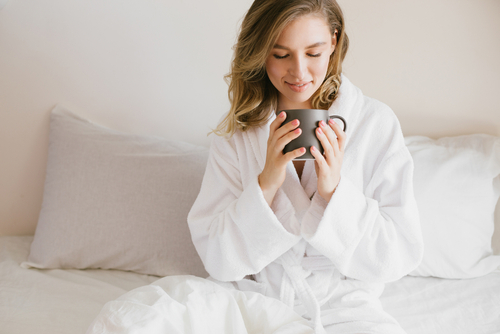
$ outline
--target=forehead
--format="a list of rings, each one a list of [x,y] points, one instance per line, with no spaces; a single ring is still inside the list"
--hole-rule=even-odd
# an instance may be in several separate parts
[[[321,42],[327,43],[331,41],[332,36],[328,25],[325,19],[317,15],[309,14],[308,15],[304,15],[294,20],[285,27],[277,39],[276,44],[290,48],[298,47],[297,48],[303,47]]]

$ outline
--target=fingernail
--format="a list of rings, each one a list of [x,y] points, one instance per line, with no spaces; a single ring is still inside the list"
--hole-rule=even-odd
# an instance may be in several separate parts
[[[300,130],[302,129],[298,128],[294,130],[294,133],[298,134],[302,131]]]
[[[336,122],[332,119],[330,119],[329,122],[331,124],[336,124]]]
[[[284,118],[285,116],[285,112],[282,111],[279,115],[279,117]]]
[[[320,126],[323,127],[326,125],[324,121],[322,119],[320,122]]]
[[[297,120],[292,121],[293,126],[294,125],[298,125],[299,123],[300,122],[296,119]]]
[[[318,128],[317,130],[319,134],[322,134],[324,132],[320,129],[322,128]]]
[[[311,146],[310,150],[312,151],[316,151],[316,150],[315,146]]]
[[[305,153],[306,150],[303,146],[301,149],[300,147],[300,152],[303,153]]]

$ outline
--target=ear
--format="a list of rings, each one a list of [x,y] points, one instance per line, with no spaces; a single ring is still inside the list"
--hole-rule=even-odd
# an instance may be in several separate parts
[[[334,52],[337,42],[338,31],[336,29],[332,37],[332,47],[330,55]]]

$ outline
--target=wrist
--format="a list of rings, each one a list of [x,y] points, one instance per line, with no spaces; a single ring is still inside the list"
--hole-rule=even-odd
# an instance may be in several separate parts
[[[319,193],[320,196],[327,202],[329,202],[331,199],[333,195],[337,189],[340,182],[340,178],[336,185],[333,190],[333,191],[326,193]]]
[[[264,197],[264,198],[270,207],[278,189],[272,186],[271,186],[267,183],[266,182],[264,176],[263,178],[261,173],[258,177],[258,183],[260,187]]]

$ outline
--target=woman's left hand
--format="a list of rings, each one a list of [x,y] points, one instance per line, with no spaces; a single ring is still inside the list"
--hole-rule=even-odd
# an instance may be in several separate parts
[[[319,126],[316,130],[316,135],[324,149],[324,154],[321,154],[318,147],[311,147],[311,152],[315,159],[316,172],[318,179],[317,191],[328,203],[340,181],[340,173],[343,160],[344,150],[346,137],[345,133],[338,124],[331,120],[327,124],[321,120]]]

